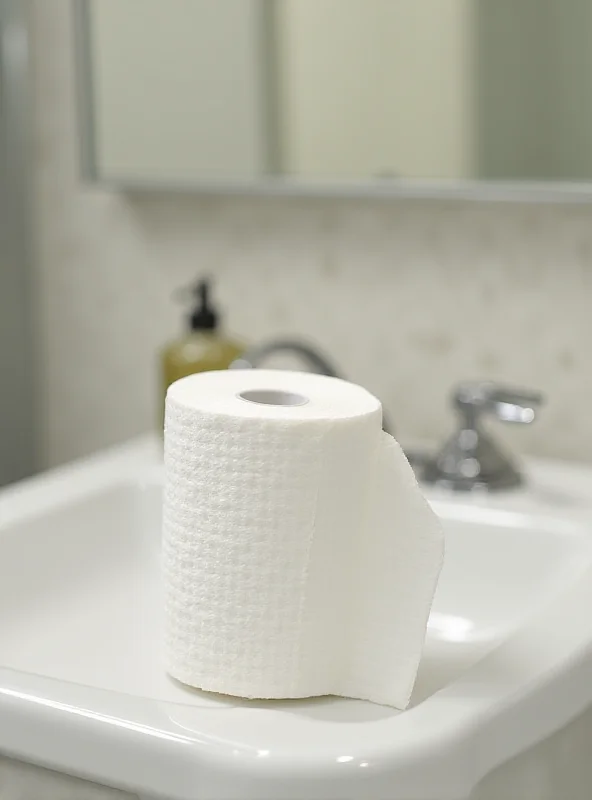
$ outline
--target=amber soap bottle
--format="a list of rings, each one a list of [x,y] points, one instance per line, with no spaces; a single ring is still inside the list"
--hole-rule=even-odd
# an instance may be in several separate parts
[[[211,287],[209,281],[201,279],[191,291],[195,299],[195,305],[188,318],[188,329],[184,335],[168,344],[161,353],[161,384],[162,388],[161,411],[161,423],[164,418],[164,400],[168,387],[177,380],[192,374],[205,371],[225,369],[242,354],[245,346],[220,332],[219,315],[211,303]]]

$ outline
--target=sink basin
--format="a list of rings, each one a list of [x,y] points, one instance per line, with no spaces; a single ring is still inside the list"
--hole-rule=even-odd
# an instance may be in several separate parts
[[[532,467],[532,488],[489,498],[428,495],[447,532],[447,556],[429,623],[426,645],[410,709],[404,713],[365,702],[334,698],[273,702],[246,701],[187,689],[164,674],[160,654],[161,601],[159,560],[162,477],[158,442],[147,439],[2,491],[0,501],[0,752],[148,796],[191,798],[466,798],[484,775],[565,725],[592,701],[592,618],[592,471],[542,463]]]

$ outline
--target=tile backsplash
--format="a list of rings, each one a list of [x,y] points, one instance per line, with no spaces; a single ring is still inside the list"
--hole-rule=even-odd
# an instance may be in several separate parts
[[[447,398],[451,384],[463,378],[484,377],[542,389],[549,399],[538,423],[527,429],[509,429],[503,434],[515,449],[547,456],[592,459],[592,371],[587,367],[592,333],[592,206],[475,204],[456,202],[218,198],[165,195],[126,196],[79,182],[70,0],[33,0],[36,145],[34,171],[40,359],[40,407],[45,465],[52,465],[148,430],[157,418],[156,349],[178,332],[181,311],[171,300],[172,291],[202,273],[213,274],[229,328],[253,342],[278,334],[302,335],[321,344],[348,377],[367,386],[381,398],[402,440],[443,437],[453,421]]]

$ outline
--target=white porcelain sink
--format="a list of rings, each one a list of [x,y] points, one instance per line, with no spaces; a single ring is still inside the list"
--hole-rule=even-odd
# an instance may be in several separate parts
[[[359,701],[329,698],[308,701],[252,702],[185,689],[165,675],[160,658],[160,587],[159,564],[161,472],[158,441],[145,440],[9,489],[0,494],[0,752],[148,796],[189,799],[270,798],[464,798],[488,772],[561,728],[592,702],[592,471],[544,464],[532,466],[532,489],[485,499],[429,494],[447,529],[447,557],[430,621],[427,642],[411,708],[405,713]]]

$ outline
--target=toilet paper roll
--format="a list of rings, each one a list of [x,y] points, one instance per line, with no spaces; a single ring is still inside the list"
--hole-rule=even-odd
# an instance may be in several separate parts
[[[331,694],[362,698],[404,709],[409,700],[421,653],[429,611],[443,557],[443,538],[438,521],[422,496],[409,465],[395,440],[381,430],[381,403],[363,388],[338,379],[304,373],[260,370],[235,370],[203,373],[179,380],[169,388],[166,401],[164,530],[163,549],[165,584],[165,643],[167,672],[183,683],[209,691],[254,698],[294,698]]]

